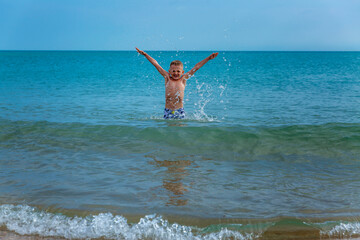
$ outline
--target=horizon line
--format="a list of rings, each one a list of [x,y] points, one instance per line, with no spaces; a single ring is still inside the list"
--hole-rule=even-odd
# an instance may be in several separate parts
[[[360,52],[360,50],[145,50],[147,51],[151,51],[176,52],[228,52]],[[69,49],[53,50],[49,50],[29,49],[0,49],[0,51],[4,52],[7,51],[37,51],[50,52],[50,51],[57,52],[62,52],[60,51],[67,52],[73,51],[82,52],[126,52],[136,52],[136,50],[83,50]]]

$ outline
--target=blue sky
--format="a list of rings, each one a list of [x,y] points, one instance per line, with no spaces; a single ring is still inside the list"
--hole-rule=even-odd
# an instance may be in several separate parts
[[[145,50],[284,50],[331,50],[360,51],[360,0],[200,0],[62,0],[0,0],[0,49],[5,50],[133,50],[135,46]]]

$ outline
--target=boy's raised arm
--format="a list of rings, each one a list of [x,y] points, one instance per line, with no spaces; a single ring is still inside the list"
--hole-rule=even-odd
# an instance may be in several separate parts
[[[143,51],[142,51],[137,48],[136,47],[137,52],[142,55],[146,57],[147,59],[148,60],[153,64],[158,71],[164,78],[168,76],[168,72],[165,71],[158,63],[158,62],[149,55]]]
[[[214,59],[216,56],[217,58],[218,52],[214,53],[213,53],[209,56],[195,65],[191,70],[184,75],[185,80],[189,79],[193,74],[203,66],[210,60]]]

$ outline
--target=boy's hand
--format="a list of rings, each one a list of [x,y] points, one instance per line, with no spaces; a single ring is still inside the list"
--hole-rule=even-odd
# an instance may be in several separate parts
[[[209,56],[209,60],[211,60],[218,56],[218,52],[216,53],[214,53]]]
[[[136,49],[139,54],[146,56],[145,55],[146,53],[145,52],[140,50],[137,48]]]

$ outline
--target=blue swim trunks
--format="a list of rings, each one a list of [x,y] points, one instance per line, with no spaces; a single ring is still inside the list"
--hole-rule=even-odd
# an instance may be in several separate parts
[[[164,119],[181,119],[185,118],[185,113],[184,108],[181,108],[174,110],[169,109],[165,108],[164,113]]]

